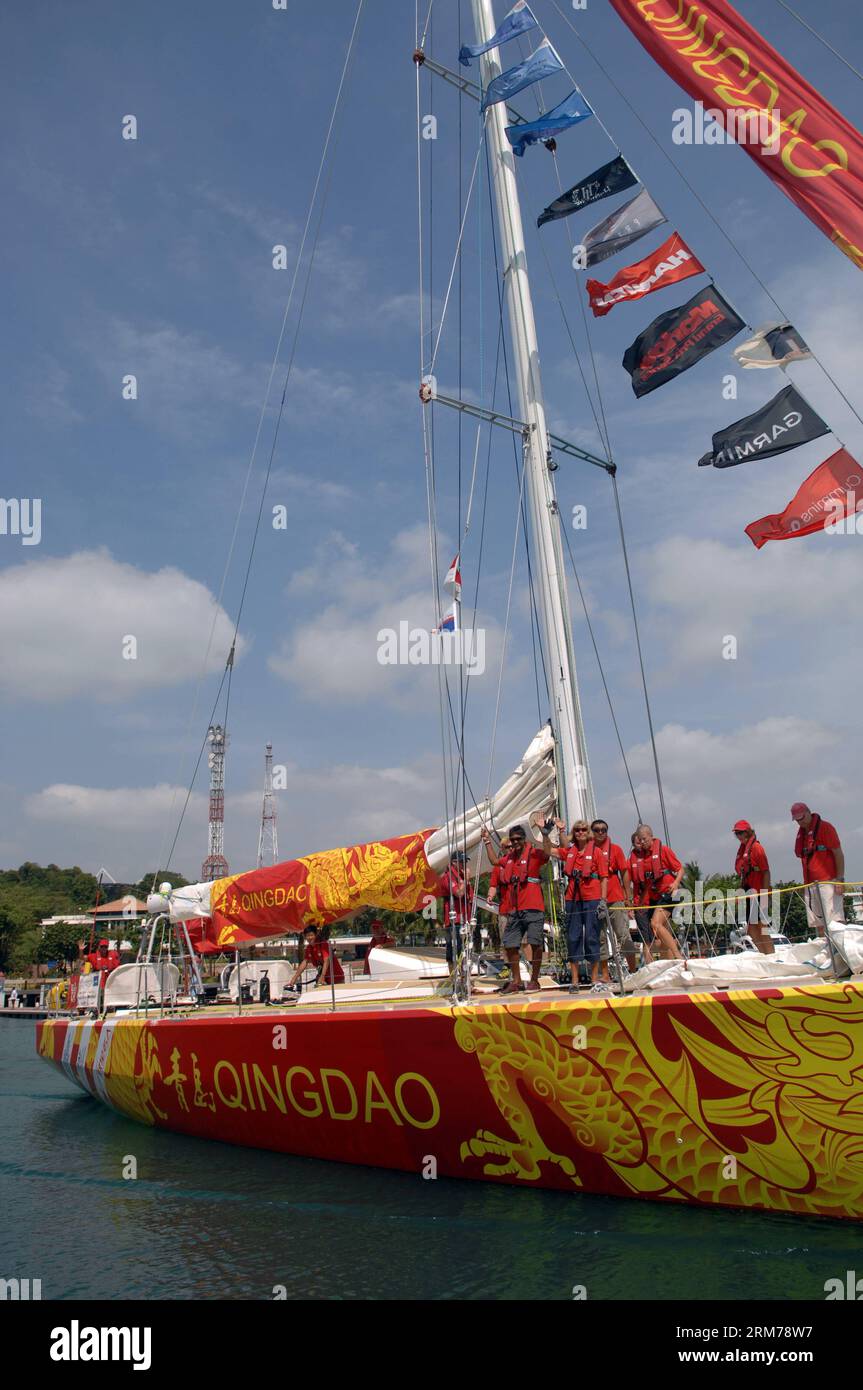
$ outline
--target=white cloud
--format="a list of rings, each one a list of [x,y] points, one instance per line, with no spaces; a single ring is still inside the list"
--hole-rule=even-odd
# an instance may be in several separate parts
[[[801,867],[793,854],[795,830],[790,818],[790,806],[796,799],[806,801],[836,825],[847,851],[856,858],[863,847],[858,810],[857,780],[848,763],[840,733],[817,718],[771,716],[719,732],[694,725],[667,724],[657,732],[657,747],[673,847],[683,860],[696,860],[705,872],[731,872],[735,851],[731,827],[737,818],[746,818],[755,826],[771,861],[774,877],[794,878]],[[645,742],[627,751],[641,811],[658,834],[662,834],[651,747]],[[620,794],[605,810],[620,842],[626,844],[635,819],[631,800]]]
[[[130,841],[142,834],[155,834],[164,828],[172,811],[178,815],[185,798],[185,790],[165,784],[149,787],[123,788],[103,788],[60,783],[51,785],[28,797],[25,803],[26,814],[36,821],[58,825],[83,827],[92,832],[116,832],[119,826]],[[190,801],[189,814],[193,817],[206,808],[206,798],[195,793]]]
[[[399,633],[401,623],[409,630],[431,631],[438,622],[428,576],[428,530],[421,524],[396,533],[387,552],[379,550],[373,557],[338,531],[330,534],[315,562],[293,576],[287,589],[296,609],[298,599],[308,614],[294,626],[269,661],[270,668],[309,698],[347,705],[377,699],[399,708],[420,707],[425,711],[439,696],[436,670],[429,665],[382,664],[379,658],[381,647],[378,634],[387,629]],[[479,617],[475,626],[484,630],[484,672],[470,677],[470,682],[490,682],[500,659],[502,636],[499,628]],[[442,604],[449,606],[448,593],[442,592]]]
[[[34,559],[0,572],[0,647],[8,656],[0,665],[0,689],[14,697],[54,701],[85,695],[101,700],[128,699],[148,690],[198,678],[215,612],[215,630],[207,666],[208,673],[222,669],[234,629],[226,612],[216,608],[208,588],[171,566],[151,574],[113,558],[107,550],[81,551],[65,558]],[[136,659],[124,659],[124,641],[133,636],[138,646]]]

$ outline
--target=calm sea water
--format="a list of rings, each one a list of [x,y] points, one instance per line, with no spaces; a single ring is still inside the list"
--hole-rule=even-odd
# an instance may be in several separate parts
[[[837,1222],[699,1210],[421,1177],[288,1157],[195,1140],[135,1125],[90,1099],[34,1054],[34,1024],[0,1019],[0,1277],[41,1278],[43,1299],[211,1298],[270,1299],[275,1285],[284,1285],[289,1298],[380,1299],[571,1299],[573,1285],[585,1285],[590,1300],[823,1299],[824,1281],[863,1266],[859,1227]],[[138,1158],[138,1180],[120,1177],[125,1154]]]

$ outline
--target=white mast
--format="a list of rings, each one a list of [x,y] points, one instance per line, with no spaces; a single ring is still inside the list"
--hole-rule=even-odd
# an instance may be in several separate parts
[[[522,419],[531,427],[525,448],[526,488],[532,524],[536,581],[555,732],[558,746],[558,783],[562,814],[568,825],[576,818],[592,818],[595,810],[576,676],[568,593],[565,581],[561,543],[548,463],[549,448],[539,364],[539,355],[512,150],[505,136],[506,103],[497,103],[488,108],[485,116],[504,262],[504,275]],[[492,37],[496,29],[491,0],[472,0],[477,41],[482,44]],[[501,70],[496,48],[481,57],[484,89]]]

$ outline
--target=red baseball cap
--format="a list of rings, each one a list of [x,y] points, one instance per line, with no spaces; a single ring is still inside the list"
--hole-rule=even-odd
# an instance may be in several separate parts
[[[795,802],[791,807],[790,813],[792,818],[796,818],[797,815],[808,814],[810,809],[805,803],[799,802]]]
[[[748,821],[744,820],[738,820],[733,827],[733,831],[752,831],[752,826]]]

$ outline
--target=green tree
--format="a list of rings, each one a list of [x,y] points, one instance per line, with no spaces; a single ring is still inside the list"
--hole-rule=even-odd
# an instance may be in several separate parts
[[[42,937],[42,932],[40,926],[16,933],[9,956],[9,967],[12,974],[28,974],[32,966],[37,964]]]
[[[144,875],[137,883],[131,886],[131,891],[133,895],[144,901],[150,893],[154,891],[153,883],[157,891],[160,884],[166,881],[170,882],[173,888],[187,887],[190,881],[174,870],[168,869],[161,869]]]
[[[44,929],[38,949],[38,960],[43,963],[52,960],[61,960],[68,965],[77,960],[79,952],[79,943],[82,938],[82,926],[60,921]]]

